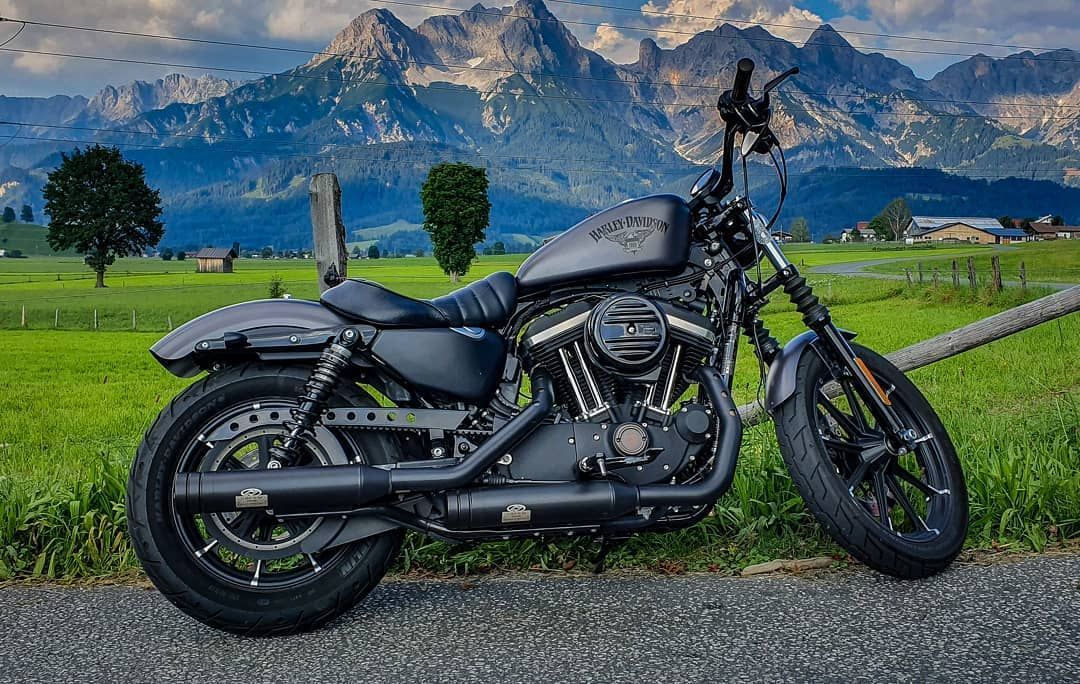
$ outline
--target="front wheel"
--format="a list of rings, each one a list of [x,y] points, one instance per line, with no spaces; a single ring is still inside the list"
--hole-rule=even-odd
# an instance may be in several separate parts
[[[905,453],[892,449],[864,401],[856,394],[852,381],[833,369],[810,347],[798,362],[796,393],[777,409],[774,417],[781,454],[807,507],[832,538],[863,563],[883,573],[907,579],[924,578],[945,569],[962,549],[967,530],[968,504],[963,474],[951,439],[929,402],[906,376],[886,359],[867,348],[855,345],[855,351],[887,393],[901,422],[917,434],[915,450]]]

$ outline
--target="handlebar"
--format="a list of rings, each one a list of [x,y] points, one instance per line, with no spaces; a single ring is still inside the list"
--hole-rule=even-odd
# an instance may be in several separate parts
[[[731,92],[731,100],[735,103],[741,103],[746,101],[748,97],[749,86],[752,75],[755,68],[755,64],[750,58],[741,58],[737,64],[737,69],[733,88]]]

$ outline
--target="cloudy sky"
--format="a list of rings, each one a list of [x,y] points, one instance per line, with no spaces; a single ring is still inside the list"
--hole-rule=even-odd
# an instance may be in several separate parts
[[[707,29],[727,20],[765,23],[768,31],[800,43],[824,20],[840,30],[1045,48],[1080,48],[1080,22],[1076,21],[1079,0],[744,0],[631,0],[582,0],[599,8],[549,1],[550,10],[569,24],[582,43],[618,62],[635,61],[639,40],[650,35],[664,48],[684,42],[690,33]],[[97,0],[88,3],[65,0],[0,0],[0,16],[83,26],[283,46],[305,50],[319,50],[353,17],[372,7],[386,7],[412,26],[428,15],[449,13],[470,7],[475,0],[406,0],[414,6],[369,0]],[[79,93],[89,95],[105,84],[157,78],[171,72],[204,73],[214,66],[273,73],[306,61],[304,55],[129,37],[108,36],[70,30],[30,26],[0,51],[0,95],[27,96]],[[849,41],[870,51],[892,49],[885,53],[911,66],[920,76],[929,77],[948,64],[978,52],[999,56],[1017,49],[848,34]],[[197,69],[86,60],[40,53],[61,53],[201,66]],[[0,23],[0,45],[18,30],[18,24]],[[230,78],[250,78],[258,75],[220,73]],[[923,54],[918,51],[955,54]]]

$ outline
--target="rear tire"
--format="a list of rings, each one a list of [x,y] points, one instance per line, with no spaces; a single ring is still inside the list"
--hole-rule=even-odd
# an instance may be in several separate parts
[[[263,402],[294,403],[309,374],[305,368],[253,364],[219,371],[188,387],[163,410],[140,444],[131,470],[127,495],[128,524],[133,546],[149,578],[164,596],[187,614],[212,627],[245,635],[281,635],[314,629],[347,611],[377,585],[392,563],[403,538],[402,530],[393,530],[330,550],[307,554],[311,566],[304,565],[304,554],[297,553],[298,560],[266,561],[266,574],[259,576],[263,561],[252,561],[255,583],[243,581],[244,558],[227,549],[220,528],[214,538],[207,533],[212,521],[206,516],[194,516],[194,525],[174,510],[171,491],[176,472],[198,469],[191,456],[193,449],[209,450],[200,437],[219,416]],[[342,444],[332,446],[339,462],[342,452],[371,464],[391,463],[399,458],[393,440],[375,433],[335,434]],[[374,405],[370,398],[353,385],[340,387],[329,405]],[[262,524],[252,535],[253,544],[275,542],[275,529],[287,541],[293,533],[271,521]],[[214,549],[192,552],[199,539],[194,533],[199,530]],[[278,580],[272,582],[272,563],[285,567]]]
[[[878,571],[904,579],[920,579],[944,570],[961,550],[967,533],[968,505],[963,473],[953,445],[936,412],[912,382],[885,358],[864,347],[853,345],[859,358],[864,361],[883,388],[891,388],[889,398],[905,426],[932,437],[917,445],[915,452],[899,455],[881,451],[880,442],[875,444],[876,424],[866,408],[857,409],[863,418],[851,410],[852,402],[858,407],[861,401],[847,392],[826,408],[819,390],[834,378],[832,372],[814,350],[807,348],[797,366],[796,393],[777,409],[774,416],[780,451],[807,508],[835,541],[860,561]],[[862,453],[880,452],[884,459],[861,472]],[[867,434],[861,439],[849,438],[848,432],[861,432],[864,424]]]

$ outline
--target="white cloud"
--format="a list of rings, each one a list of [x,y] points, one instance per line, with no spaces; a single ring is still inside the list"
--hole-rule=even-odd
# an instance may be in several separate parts
[[[267,33],[273,37],[293,39],[308,39],[332,36],[368,7],[358,8],[356,3],[339,2],[332,0],[284,0],[278,3],[278,7],[268,14],[266,21]]]
[[[62,69],[64,62],[62,58],[50,55],[23,53],[14,58],[13,66],[17,69],[36,75],[54,75]],[[37,43],[35,47],[38,51],[49,52],[57,52],[60,46],[55,40],[46,39]]]
[[[598,26],[590,40],[586,41],[585,46],[618,63],[630,63],[636,61],[638,57],[640,41],[636,38],[626,35],[623,31],[608,23],[604,22]]]
[[[649,0],[641,8],[648,18],[651,25],[658,29],[674,31],[678,33],[657,33],[656,42],[663,47],[671,47],[685,42],[695,33],[714,28],[728,20],[743,29],[746,25],[734,22],[762,22],[800,27],[815,27],[824,22],[819,15],[782,0]],[[770,33],[800,43],[809,36],[810,31],[803,28],[787,28],[783,26],[765,26]]]

